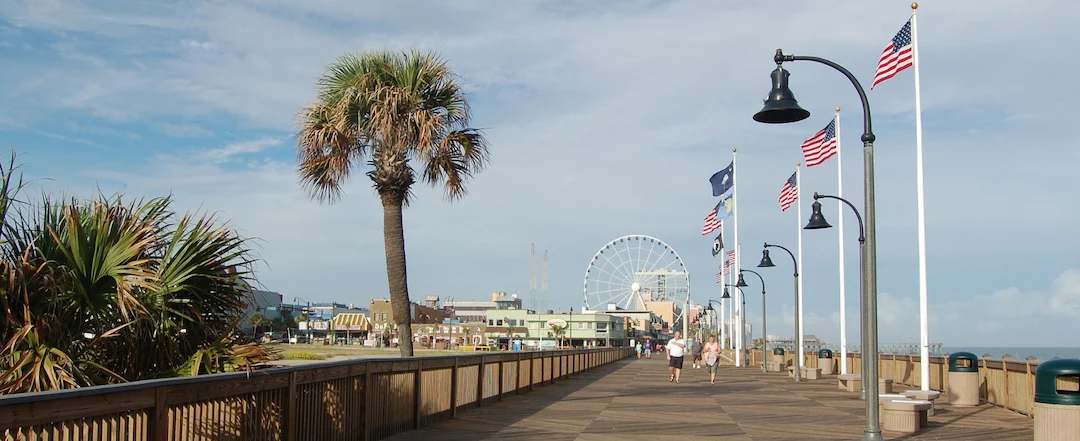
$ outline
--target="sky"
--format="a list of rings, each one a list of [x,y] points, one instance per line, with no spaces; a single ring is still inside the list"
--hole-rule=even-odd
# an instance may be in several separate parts
[[[470,195],[448,204],[438,189],[420,187],[405,214],[410,294],[415,301],[429,295],[482,300],[494,291],[517,292],[530,307],[530,243],[550,254],[547,308],[581,307],[583,275],[593,255],[610,240],[635,233],[659,238],[678,252],[691,274],[691,300],[718,299],[711,236],[700,235],[704,217],[716,203],[707,180],[738,152],[737,208],[744,267],[755,267],[763,241],[795,248],[797,227],[809,218],[811,193],[837,191],[836,160],[802,171],[803,212],[779,210],[778,193],[802,156],[798,147],[840,109],[844,192],[862,210],[861,110],[855,90],[839,73],[819,64],[790,62],[791,88],[812,117],[790,125],[764,125],[751,120],[768,92],[774,51],[821,56],[845,65],[868,87],[879,55],[911,13],[909,2],[640,0],[400,1],[170,0],[15,0],[0,3],[0,144],[15,150],[34,191],[78,195],[174,196],[176,209],[212,213],[253,241],[260,260],[257,283],[291,301],[362,303],[387,296],[380,204],[362,170],[353,176],[340,203],[313,202],[299,187],[295,167],[296,113],[315,98],[315,81],[328,63],[345,53],[379,49],[438,51],[460,77],[473,107],[473,126],[484,130],[493,150],[490,167],[470,182]],[[1059,56],[1072,38],[1080,3],[1065,1],[950,0],[925,2],[919,7],[918,26],[923,122],[930,340],[950,346],[1076,346],[1073,336],[1080,313],[1080,242],[1074,230],[1080,214],[1070,195],[1079,154],[1068,128],[1079,95],[1069,81],[1078,59]],[[869,91],[875,135],[880,342],[919,341],[913,70],[909,70]],[[839,340],[837,229],[804,232],[802,246],[805,332],[833,342]],[[793,299],[789,258],[773,252],[778,268],[758,270],[766,279],[770,334],[793,336]],[[858,266],[853,217],[845,223],[848,338],[858,340]],[[761,317],[758,281],[749,277],[747,320],[757,325]],[[835,226],[838,207],[826,200],[824,213]]]

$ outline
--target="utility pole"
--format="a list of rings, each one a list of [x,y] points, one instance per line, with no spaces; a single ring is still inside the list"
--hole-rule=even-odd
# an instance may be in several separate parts
[[[535,243],[530,243],[530,299],[532,303],[532,307],[535,311],[538,307],[536,295],[537,284],[535,254]]]
[[[548,250],[545,249],[544,252],[542,268],[542,278],[540,298],[541,303],[540,307],[545,310],[547,309],[546,299],[548,290]]]

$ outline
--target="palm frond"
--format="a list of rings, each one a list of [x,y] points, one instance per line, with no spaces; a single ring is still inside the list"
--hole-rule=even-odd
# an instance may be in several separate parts
[[[435,186],[443,185],[447,199],[452,200],[462,197],[467,194],[466,181],[485,167],[489,159],[489,152],[486,140],[478,130],[472,129],[451,132],[439,140],[436,148],[426,150],[420,158],[425,167],[423,175],[423,179],[428,183]]]

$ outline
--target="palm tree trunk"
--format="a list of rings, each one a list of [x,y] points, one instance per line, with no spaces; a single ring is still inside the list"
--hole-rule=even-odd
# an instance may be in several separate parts
[[[404,198],[402,195],[388,193],[380,195],[384,211],[384,244],[389,291],[393,316],[398,328],[399,349],[402,357],[410,357],[414,355],[411,327],[411,303],[408,292],[405,248],[402,211]]]

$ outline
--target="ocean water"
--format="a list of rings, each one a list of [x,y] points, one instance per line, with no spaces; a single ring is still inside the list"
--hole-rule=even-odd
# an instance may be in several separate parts
[[[1018,360],[1022,360],[1028,357],[1035,357],[1042,361],[1047,361],[1056,357],[1074,359],[1080,359],[1080,347],[964,347],[944,347],[939,351],[935,351],[935,355],[945,355],[956,352],[970,352],[975,354],[980,357],[988,353],[992,359],[999,359],[1005,355],[1009,355]]]

